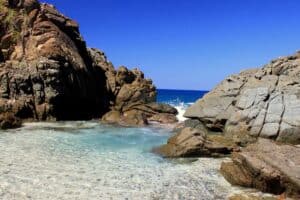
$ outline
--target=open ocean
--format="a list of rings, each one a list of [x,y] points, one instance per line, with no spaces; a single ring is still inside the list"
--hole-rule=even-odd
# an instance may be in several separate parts
[[[165,143],[172,133],[170,128],[155,125],[142,128],[128,128],[102,124],[97,121],[83,121],[79,122],[29,123],[16,130],[2,131],[0,135],[0,200],[37,199],[93,199],[140,200],[157,199],[168,200],[178,199],[182,200],[186,199],[207,200],[224,199],[235,190],[219,173],[219,167],[223,159],[204,158],[196,159],[165,159],[151,152],[152,148]],[[158,90],[158,101],[171,104],[178,108],[181,116],[185,108],[204,94],[206,92],[198,91]]]

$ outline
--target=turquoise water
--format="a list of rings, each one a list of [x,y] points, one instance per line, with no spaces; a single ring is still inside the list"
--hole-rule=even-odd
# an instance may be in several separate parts
[[[135,199],[223,199],[234,190],[218,172],[219,167],[222,160],[205,158],[195,160],[175,159],[164,159],[157,155],[151,153],[151,149],[155,146],[165,143],[170,134],[170,129],[161,127],[133,128],[114,127],[100,124],[96,122],[66,122],[62,123],[35,123],[27,124],[22,128],[17,130],[3,131],[0,135],[0,199]]]
[[[218,172],[220,164],[223,160],[206,158],[196,159],[165,159],[151,152],[152,148],[165,143],[171,134],[171,127],[154,125],[144,128],[128,128],[101,124],[97,121],[91,122],[30,123],[21,128],[16,130],[2,131],[0,135],[0,199],[6,200],[17,199],[119,199],[131,199],[135,200],[146,199],[204,199],[224,199],[236,189],[230,186]]]
[[[51,134],[51,140],[41,143],[42,148],[48,148],[49,152],[59,151],[57,153],[65,153],[70,149],[81,154],[87,151],[101,153],[101,154],[112,153],[135,153],[143,156],[155,158],[158,162],[163,159],[151,153],[152,148],[165,143],[171,134],[171,129],[158,127],[144,128],[130,128],[101,124],[97,122],[60,122],[56,123],[31,123],[24,129],[19,132],[28,131],[32,134],[44,134],[44,138],[50,138],[46,135]],[[54,144],[56,148],[52,148]],[[52,140],[54,136],[55,140]]]

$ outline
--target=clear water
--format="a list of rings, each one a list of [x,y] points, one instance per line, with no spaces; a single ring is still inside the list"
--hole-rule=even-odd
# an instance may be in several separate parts
[[[0,199],[91,199],[179,199],[224,199],[235,190],[218,172],[219,167],[222,160],[209,158],[193,159],[164,159],[152,153],[151,149],[166,142],[172,131],[166,127],[128,128],[98,124],[98,122],[61,122],[59,123],[30,123],[18,130],[2,131],[0,135]]]

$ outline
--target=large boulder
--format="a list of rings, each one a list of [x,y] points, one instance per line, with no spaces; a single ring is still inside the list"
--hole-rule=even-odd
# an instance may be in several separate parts
[[[4,0],[0,2],[1,10],[0,50],[4,60],[0,64],[0,110],[12,112],[17,116],[23,119],[42,120],[59,120],[90,119],[95,117],[99,117],[108,110],[108,103],[105,97],[106,93],[105,86],[105,73],[101,68],[92,66],[92,60],[88,53],[85,43],[80,35],[78,24],[74,21],[62,15],[52,6],[48,4],[41,4],[35,0],[18,0],[12,1]]]
[[[217,87],[200,99],[187,110],[184,116],[188,118],[181,126],[176,128],[175,133],[166,144],[154,150],[166,157],[213,156],[220,156],[232,153],[231,161],[222,163],[221,172],[229,182],[236,185],[255,188],[265,192],[273,193],[277,195],[284,193],[297,199],[300,199],[300,152],[299,147],[293,146],[300,143],[300,51],[294,55],[277,59],[259,69],[248,70],[236,75],[232,75],[220,83]],[[288,145],[281,144],[288,143]]]
[[[116,70],[102,51],[93,48],[89,49],[79,33],[79,27],[76,22],[58,12],[53,5],[41,4],[36,0],[1,0],[0,5],[1,10],[0,18],[0,112],[12,112],[17,117],[28,120],[84,120],[102,117],[107,112],[117,112],[127,119],[121,122],[141,125],[145,118],[143,111],[135,112],[133,107],[154,103],[156,99],[156,89],[151,80],[144,78],[144,74],[138,69],[130,70],[123,66]],[[172,114],[167,110],[160,110],[162,114]],[[111,121],[116,117],[112,114],[108,114]],[[155,117],[162,121],[162,117]]]
[[[221,157],[230,154],[236,146],[229,140],[221,135],[208,135],[206,131],[202,129],[197,128],[185,127],[177,133],[170,138],[166,144],[154,149],[154,152],[158,153],[165,157],[199,157],[197,156],[206,157]]]
[[[102,118],[103,122],[111,123],[116,124],[122,125],[137,126],[143,126],[148,124],[152,122],[158,122],[162,124],[172,124],[178,121],[176,117],[177,111],[176,109],[166,104],[151,102],[153,103],[135,103],[134,101],[128,103],[126,108],[119,105],[121,104],[116,104],[116,106],[113,106],[111,111],[106,113]]]
[[[241,152],[233,153],[231,161],[223,162],[221,166],[221,172],[230,183],[237,185],[256,188],[262,191],[277,194],[285,193],[290,196],[300,198],[300,148],[290,145],[279,145],[267,139],[259,139],[256,144],[252,144],[247,147]]]
[[[169,139],[166,144],[160,146],[154,149],[154,152],[159,154],[165,157],[221,157],[229,156],[233,151],[239,151],[242,146],[245,146],[245,144],[255,142],[252,138],[242,139],[244,140],[238,139],[234,140],[230,135],[226,135],[221,132],[209,130],[204,124],[200,122],[196,119],[189,119],[179,124],[173,129],[174,134]]]
[[[156,89],[151,79],[146,79],[143,72],[136,68],[131,70],[121,65],[118,69],[115,69],[107,59],[104,53],[96,49],[89,49],[89,53],[93,59],[93,65],[98,66],[105,71],[106,81],[106,88],[108,100],[110,102],[109,109],[110,111],[105,114],[102,118],[102,122],[115,123],[120,125],[139,126],[147,125],[149,122],[153,121],[163,123],[173,123],[177,122],[177,110],[169,105],[156,102]]]
[[[15,117],[13,113],[9,113],[5,112],[6,113],[0,113],[0,129],[10,129],[17,128],[21,127],[22,123],[21,125],[21,120],[19,118]]]
[[[147,118],[146,117],[143,113],[136,110],[131,110],[124,113],[119,112],[119,111],[114,110],[107,113],[102,117],[102,121],[106,123],[117,124],[124,126],[144,126],[148,124]]]
[[[296,144],[300,144],[300,84],[299,80],[300,74],[300,51],[294,55],[277,59],[259,69],[253,69],[244,71],[237,75],[233,75],[224,80],[214,89],[188,108],[184,116],[188,118],[181,127],[174,130],[175,135],[170,138],[167,144],[157,149],[163,155],[171,157],[200,156],[215,156],[216,150],[219,155],[226,154],[255,142],[259,138],[266,138],[286,143]]]
[[[243,192],[241,193],[237,193],[229,196],[228,199],[229,200],[287,200],[284,194],[280,195],[274,195],[262,193],[252,192]],[[290,198],[289,200],[291,200]]]
[[[233,75],[227,78],[210,92],[200,99],[187,110],[184,116],[188,118],[196,119],[208,129],[212,131],[222,132],[228,134],[237,139],[242,139],[249,136],[256,138],[260,137],[272,139],[277,141],[296,144],[300,144],[300,83],[299,79],[300,75],[300,51],[294,55],[274,60],[260,69],[255,69],[244,71],[237,75]]]

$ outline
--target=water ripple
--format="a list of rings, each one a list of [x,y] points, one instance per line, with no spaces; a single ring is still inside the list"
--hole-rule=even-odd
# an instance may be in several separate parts
[[[205,158],[192,161],[185,160],[165,160],[149,152],[151,148],[165,142],[170,134],[167,130],[156,128],[124,128],[101,125],[97,123],[77,122],[67,122],[63,123],[42,123],[28,124],[17,130],[0,133],[0,199],[105,199],[198,199],[223,199],[234,190],[221,176],[217,171],[222,160]]]

